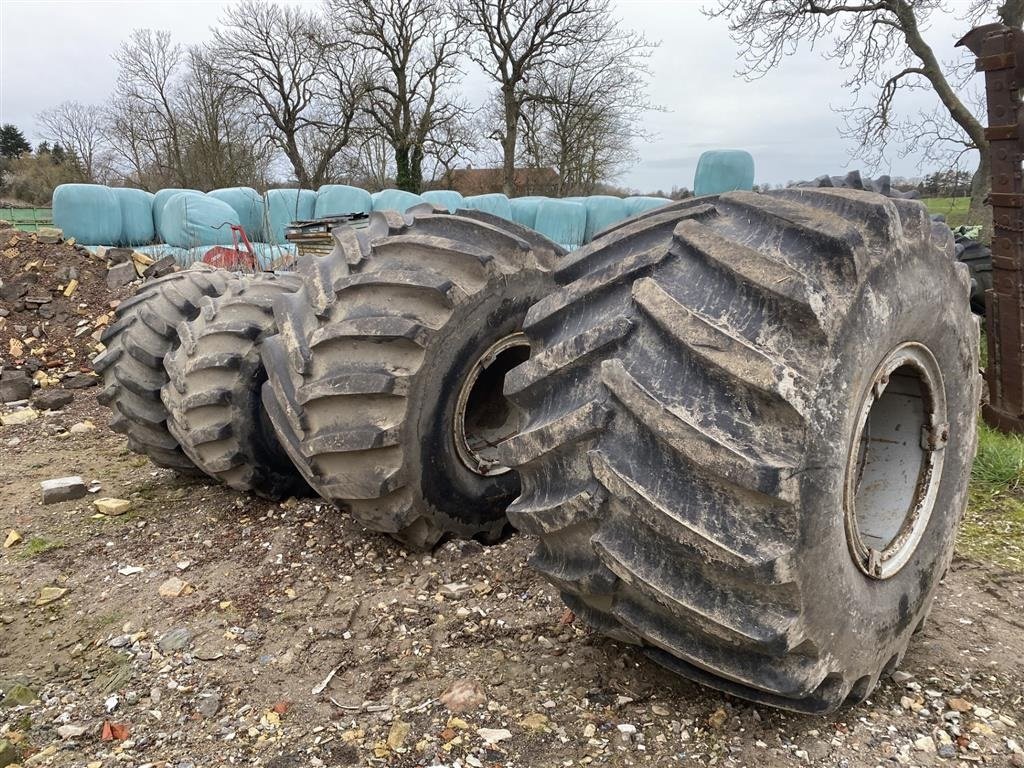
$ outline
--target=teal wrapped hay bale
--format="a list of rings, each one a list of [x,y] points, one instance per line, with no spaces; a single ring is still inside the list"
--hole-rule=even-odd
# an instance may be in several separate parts
[[[536,229],[536,224],[537,212],[542,201],[547,198],[539,196],[526,196],[509,199],[512,221],[532,229]]]
[[[748,152],[741,150],[716,150],[704,152],[699,158],[694,181],[694,194],[698,196],[718,194],[736,190],[752,191],[755,170],[753,157]]]
[[[509,199],[506,195],[499,193],[477,195],[464,198],[462,207],[467,209],[483,211],[510,221],[512,220],[512,211]]]
[[[268,191],[264,197],[265,201],[267,214],[265,234],[267,242],[281,244],[285,242],[285,230],[292,221],[314,219],[317,193],[311,190],[299,189],[275,189]]]
[[[569,250],[575,249],[583,245],[587,221],[587,210],[582,204],[565,200],[551,199],[544,199],[538,207],[535,230]]]
[[[628,218],[638,215],[647,211],[659,208],[672,202],[670,199],[658,197],[642,196],[631,196],[624,199]]]
[[[65,238],[72,238],[85,245],[114,245],[121,239],[122,221],[120,204],[113,190],[103,185],[81,184],[62,184],[54,190],[52,198],[52,216],[54,225],[62,230]]]
[[[213,190],[208,193],[209,197],[225,202],[233,208],[238,215],[241,224],[250,240],[254,241],[262,239],[264,222],[264,205],[262,196],[254,189],[250,187],[233,187]]]
[[[629,217],[624,199],[618,197],[601,195],[603,196],[589,196],[584,203],[587,213],[587,221],[584,242],[590,242],[597,233]]]
[[[155,229],[153,215],[153,203],[155,196],[151,193],[144,190],[131,188],[113,188],[113,192],[117,198],[121,214],[121,231],[118,243],[123,246],[136,246],[152,243],[155,237]]]
[[[183,193],[202,196],[203,192],[193,189],[168,188],[159,190],[155,195],[152,206],[154,226],[156,236],[162,243],[167,241],[162,229],[162,221],[163,211],[170,199],[176,195]]]
[[[360,213],[369,214],[372,210],[372,197],[367,191],[357,187],[346,185],[325,185],[318,188],[314,214],[314,218]]]
[[[240,224],[239,214],[227,203],[212,197],[181,193],[172,197],[164,208],[162,216],[162,226],[167,244],[178,248],[192,248],[215,245],[231,245],[233,241],[230,226]]]
[[[453,213],[463,206],[464,199],[460,192],[449,190],[434,190],[425,192],[421,195],[422,199],[430,203],[444,208]]]
[[[393,189],[385,189],[371,195],[373,211],[393,210],[404,213],[408,209],[425,201],[421,196],[403,190]]]

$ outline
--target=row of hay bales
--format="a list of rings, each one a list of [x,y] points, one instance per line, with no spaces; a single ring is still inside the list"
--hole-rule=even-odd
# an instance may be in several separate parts
[[[535,229],[565,247],[579,247],[600,230],[623,219],[669,202],[664,198],[599,196],[556,199],[541,197],[509,198],[500,193],[467,197],[450,190],[431,191],[418,195],[393,188],[374,193],[347,185],[326,185],[316,191],[301,189],[273,189],[262,195],[252,188],[238,187],[214,190],[208,193],[190,189],[164,189],[154,194],[139,189],[80,184],[60,185],[53,194],[53,223],[81,244],[141,246],[157,242],[182,250],[232,243],[231,224],[241,224],[252,241],[279,245],[285,242],[285,229],[290,222],[333,215],[388,210],[403,211],[425,202],[451,210],[476,208]]]
[[[285,229],[290,222],[334,215],[389,210],[405,211],[425,201],[453,212],[462,208],[479,209],[532,228],[568,248],[578,247],[612,224],[669,202],[664,198],[596,196],[558,199],[542,197],[509,198],[500,193],[464,197],[456,191],[436,190],[419,195],[391,188],[373,194],[351,185],[325,185],[315,191],[303,189],[273,189],[262,195],[250,187],[223,188],[206,193],[191,189],[164,189],[154,194],[138,189],[81,184],[59,185],[53,195],[53,221],[68,236],[84,244],[139,246],[156,242],[180,249],[232,244],[231,224],[242,224],[251,241],[279,245],[285,243]],[[741,150],[716,150],[703,153],[698,162],[693,186],[697,195],[752,188],[755,164],[749,153]]]

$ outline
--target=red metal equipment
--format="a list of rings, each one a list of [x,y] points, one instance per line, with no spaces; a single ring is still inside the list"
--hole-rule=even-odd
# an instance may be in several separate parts
[[[207,251],[201,261],[215,267],[235,271],[248,271],[255,272],[257,268],[257,260],[255,252],[242,225],[231,224],[230,228],[232,233],[233,249],[226,246],[216,246]],[[241,250],[240,245],[245,246],[245,251]]]

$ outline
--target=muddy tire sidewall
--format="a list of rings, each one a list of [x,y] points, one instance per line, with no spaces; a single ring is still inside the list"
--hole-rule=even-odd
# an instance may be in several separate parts
[[[463,528],[469,536],[485,520],[492,520],[498,528],[483,536],[492,539],[504,526],[505,508],[520,492],[518,473],[512,471],[490,476],[479,475],[467,468],[457,453],[452,428],[459,391],[476,360],[498,340],[521,331],[528,308],[551,291],[551,277],[539,271],[528,269],[495,282],[456,310],[425,356],[424,366],[410,395],[410,412],[419,416],[409,420],[405,441],[408,476],[418,478],[420,495],[436,515],[449,521],[453,533]]]
[[[967,484],[975,449],[975,410],[979,384],[969,345],[976,342],[965,294],[963,306],[936,306],[936,281],[958,280],[951,265],[936,272],[934,262],[889,260],[865,281],[850,310],[832,353],[835,363],[818,385],[818,400],[812,407],[810,439],[805,455],[816,466],[803,473],[800,492],[805,513],[801,523],[801,555],[796,566],[805,599],[806,636],[821,648],[832,648],[834,655],[847,660],[848,669],[872,669],[886,665],[926,612],[951,558],[955,533],[966,502]],[[941,372],[950,430],[934,504],[922,537],[906,566],[882,581],[868,576],[857,567],[849,551],[844,518],[844,489],[847,458],[861,401],[877,367],[891,350],[905,342],[920,342],[932,352]]]

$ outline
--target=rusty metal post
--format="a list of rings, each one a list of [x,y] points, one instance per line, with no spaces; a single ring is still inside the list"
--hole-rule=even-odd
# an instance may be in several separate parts
[[[1024,116],[1021,109],[1021,91],[1024,87],[1024,31],[999,24],[989,24],[973,30],[956,44],[967,47],[977,57],[976,70],[985,73],[988,120],[986,136],[990,143],[991,161],[991,202],[993,209],[994,229],[992,241],[993,288],[986,293],[986,330],[988,350],[986,377],[990,401],[982,408],[985,421],[999,430],[1024,433],[1024,179],[1021,172],[1024,155]]]

